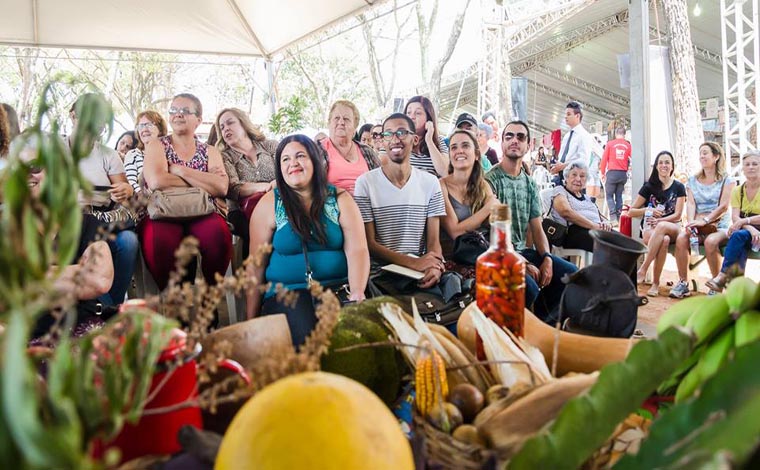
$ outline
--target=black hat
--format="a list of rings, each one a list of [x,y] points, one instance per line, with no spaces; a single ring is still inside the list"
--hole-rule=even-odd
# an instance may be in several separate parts
[[[455,126],[457,128],[459,128],[462,123],[467,122],[471,124],[473,128],[477,128],[477,121],[474,116],[469,113],[463,113],[458,116]]]

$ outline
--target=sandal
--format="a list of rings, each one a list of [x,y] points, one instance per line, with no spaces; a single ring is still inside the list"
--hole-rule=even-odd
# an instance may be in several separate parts
[[[709,280],[704,284],[711,290],[717,292],[721,292],[725,287],[728,281],[727,276],[723,273],[721,273],[714,278]]]
[[[651,297],[655,297],[659,296],[659,285],[653,284],[650,288],[646,293],[647,296]]]

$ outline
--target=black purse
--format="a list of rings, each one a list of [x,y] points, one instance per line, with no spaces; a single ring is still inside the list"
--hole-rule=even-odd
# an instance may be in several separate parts
[[[327,289],[331,290],[338,299],[341,306],[356,303],[356,301],[350,300],[350,291],[348,282],[337,286],[326,286]],[[307,243],[302,239],[302,248],[305,261],[307,286],[311,287],[313,280],[312,274],[313,274],[309,261]],[[365,293],[365,298],[372,298],[378,295],[378,291],[373,285],[371,280],[368,279],[367,286]],[[314,303],[314,298],[311,302]]]
[[[549,209],[547,211],[542,221],[542,227],[550,244],[556,246],[563,246],[567,233],[567,226],[551,218],[550,216],[553,206],[554,197],[552,197]]]
[[[471,231],[463,234],[456,238],[452,255],[452,260],[461,265],[473,266],[476,264],[477,258],[489,248],[490,244],[483,233],[479,231]]]

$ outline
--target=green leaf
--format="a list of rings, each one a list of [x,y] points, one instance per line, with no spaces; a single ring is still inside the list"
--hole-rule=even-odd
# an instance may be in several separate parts
[[[641,404],[692,352],[693,340],[683,329],[669,328],[656,340],[642,341],[635,345],[624,361],[606,366],[602,369],[598,380],[588,393],[572,400],[564,407],[555,421],[548,429],[529,440],[509,464],[509,469],[535,469],[539,468],[562,469],[577,469],[609,438],[616,426]]]
[[[650,435],[643,443],[637,455],[623,457],[614,468],[623,470],[646,468],[687,467],[707,456],[723,453],[729,454],[734,465],[740,466],[760,443],[760,374],[756,368],[760,358],[760,341],[736,350],[734,359],[722,367],[703,387],[699,396],[674,406],[650,427]]]

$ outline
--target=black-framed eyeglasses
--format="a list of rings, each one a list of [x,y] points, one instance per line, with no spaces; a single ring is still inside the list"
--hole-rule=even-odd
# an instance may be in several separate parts
[[[510,132],[505,132],[502,140],[507,141],[511,140],[515,138],[520,142],[525,142],[527,139],[527,134],[525,133],[520,132],[516,133]]]
[[[172,107],[168,109],[168,114],[173,116],[179,114],[184,116],[185,115],[196,115],[197,117],[197,111],[191,109],[186,107],[184,108],[178,108]]]
[[[383,133],[373,132],[371,135],[373,140],[379,140],[383,138]]]
[[[396,131],[386,131],[382,133],[383,139],[387,141],[391,141],[394,136],[400,140],[409,135],[414,134],[412,131],[404,129],[400,129]]]

